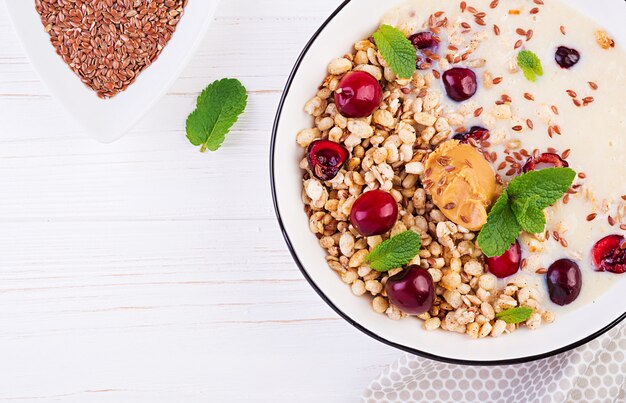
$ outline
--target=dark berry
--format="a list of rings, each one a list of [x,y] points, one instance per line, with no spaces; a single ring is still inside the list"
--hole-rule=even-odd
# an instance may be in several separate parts
[[[329,181],[336,177],[336,176],[348,158],[349,154],[348,150],[340,144],[327,140],[318,140],[311,143],[307,150],[307,158],[309,165],[311,171],[315,177],[323,181]]]
[[[442,78],[443,80],[447,95],[452,99],[459,102],[465,101],[471,98],[477,92],[477,81],[475,73],[471,70],[466,68],[452,68],[444,73]]]
[[[462,143],[467,143],[471,138],[478,143],[480,143],[490,131],[486,129],[478,126],[473,126],[468,132],[456,134],[453,138],[460,141]]]
[[[561,306],[569,304],[576,300],[580,293],[582,286],[582,275],[578,264],[568,259],[563,259],[557,261],[551,265],[547,273],[547,280],[550,299],[556,304]]]
[[[578,51],[574,49],[568,48],[564,46],[559,46],[555,54],[555,59],[557,63],[561,67],[567,69],[572,67],[577,64],[580,59],[580,55]]]
[[[340,114],[349,118],[361,118],[369,116],[379,107],[382,99],[382,89],[378,81],[369,73],[362,71],[355,71],[347,74],[340,82],[335,92],[334,100]]]
[[[418,266],[411,266],[387,280],[386,287],[387,295],[391,302],[402,311],[411,315],[419,315],[430,310],[435,300],[435,289],[432,277],[428,271]]]

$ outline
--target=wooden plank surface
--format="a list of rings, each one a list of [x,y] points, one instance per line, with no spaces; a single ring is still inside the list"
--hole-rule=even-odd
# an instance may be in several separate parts
[[[280,235],[272,209],[267,166],[271,126],[281,91],[296,56],[323,19],[339,4],[338,0],[297,1],[285,0],[224,0],[202,47],[170,91],[128,135],[112,145],[101,145],[85,137],[48,93],[29,64],[0,2],[0,311],[0,401],[163,402],[285,401],[357,402],[363,388],[386,365],[401,354],[359,333],[330,310],[306,283],[293,262]],[[197,153],[184,137],[184,121],[199,91],[213,80],[228,76],[240,78],[250,91],[249,109],[219,152],[208,155]]]

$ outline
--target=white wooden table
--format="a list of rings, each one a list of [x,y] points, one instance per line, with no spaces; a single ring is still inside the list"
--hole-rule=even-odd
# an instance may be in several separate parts
[[[223,0],[213,25],[199,52],[166,96],[125,138],[111,145],[101,145],[85,137],[50,96],[34,72],[18,42],[0,1],[0,401],[159,402],[232,401],[355,402],[368,381],[401,354],[363,335],[337,316],[311,289],[296,268],[279,233],[269,192],[268,157],[271,126],[281,91],[294,60],[312,33],[341,1]],[[250,92],[249,108],[220,151],[201,155],[184,137],[184,121],[199,91],[212,81],[226,76],[240,78]]]

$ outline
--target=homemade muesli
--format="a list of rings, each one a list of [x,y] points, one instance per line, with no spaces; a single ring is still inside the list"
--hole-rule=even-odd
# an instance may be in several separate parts
[[[473,338],[496,337],[523,326],[532,329],[555,320],[554,314],[593,300],[626,270],[626,187],[623,174],[626,146],[626,106],[621,99],[626,83],[626,56],[609,33],[557,0],[491,1],[414,0],[387,13],[374,36],[356,42],[351,52],[329,62],[327,76],[303,109],[314,118],[314,126],[298,132],[296,142],[307,151],[299,166],[304,170],[302,196],[311,229],[327,253],[326,261],[357,296],[369,295],[373,309],[397,321],[411,314],[421,319],[426,330],[442,329],[467,334]],[[413,47],[412,67],[406,76],[406,39]],[[548,196],[553,189],[541,188],[550,181],[564,189]]]

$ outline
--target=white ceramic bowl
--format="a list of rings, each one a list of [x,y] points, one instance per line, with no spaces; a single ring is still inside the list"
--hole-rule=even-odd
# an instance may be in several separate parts
[[[369,299],[355,297],[350,290],[326,264],[324,252],[309,229],[301,198],[301,172],[297,165],[304,154],[295,142],[295,133],[311,125],[311,118],[303,112],[303,106],[325,75],[327,63],[333,58],[349,51],[352,43],[371,34],[377,27],[382,14],[403,0],[348,0],[340,6],[313,37],[299,58],[288,82],[275,121],[270,158],[273,192],[276,212],[288,246],[301,271],[322,298],[342,317],[362,331],[380,341],[409,352],[441,361],[477,365],[488,365],[518,363],[546,357],[563,352],[587,342],[607,331],[626,317],[626,278],[619,278],[619,283],[595,302],[569,314],[559,315],[556,322],[534,331],[523,329],[505,337],[473,340],[466,336],[442,331],[430,332],[422,331],[415,320],[392,321],[372,310]],[[568,0],[567,2],[598,21],[623,43],[626,39],[626,27],[623,23],[626,12],[626,3],[620,0]]]
[[[101,142],[111,142],[121,137],[154,105],[173,83],[185,66],[204,36],[210,24],[219,0],[190,0],[172,38],[157,60],[139,75],[136,81],[124,92],[111,99],[101,100],[91,89],[87,88],[56,53],[35,9],[34,0],[6,0],[5,4],[17,33],[30,60],[37,72],[52,94],[64,106],[67,111],[82,127],[88,135]]]

